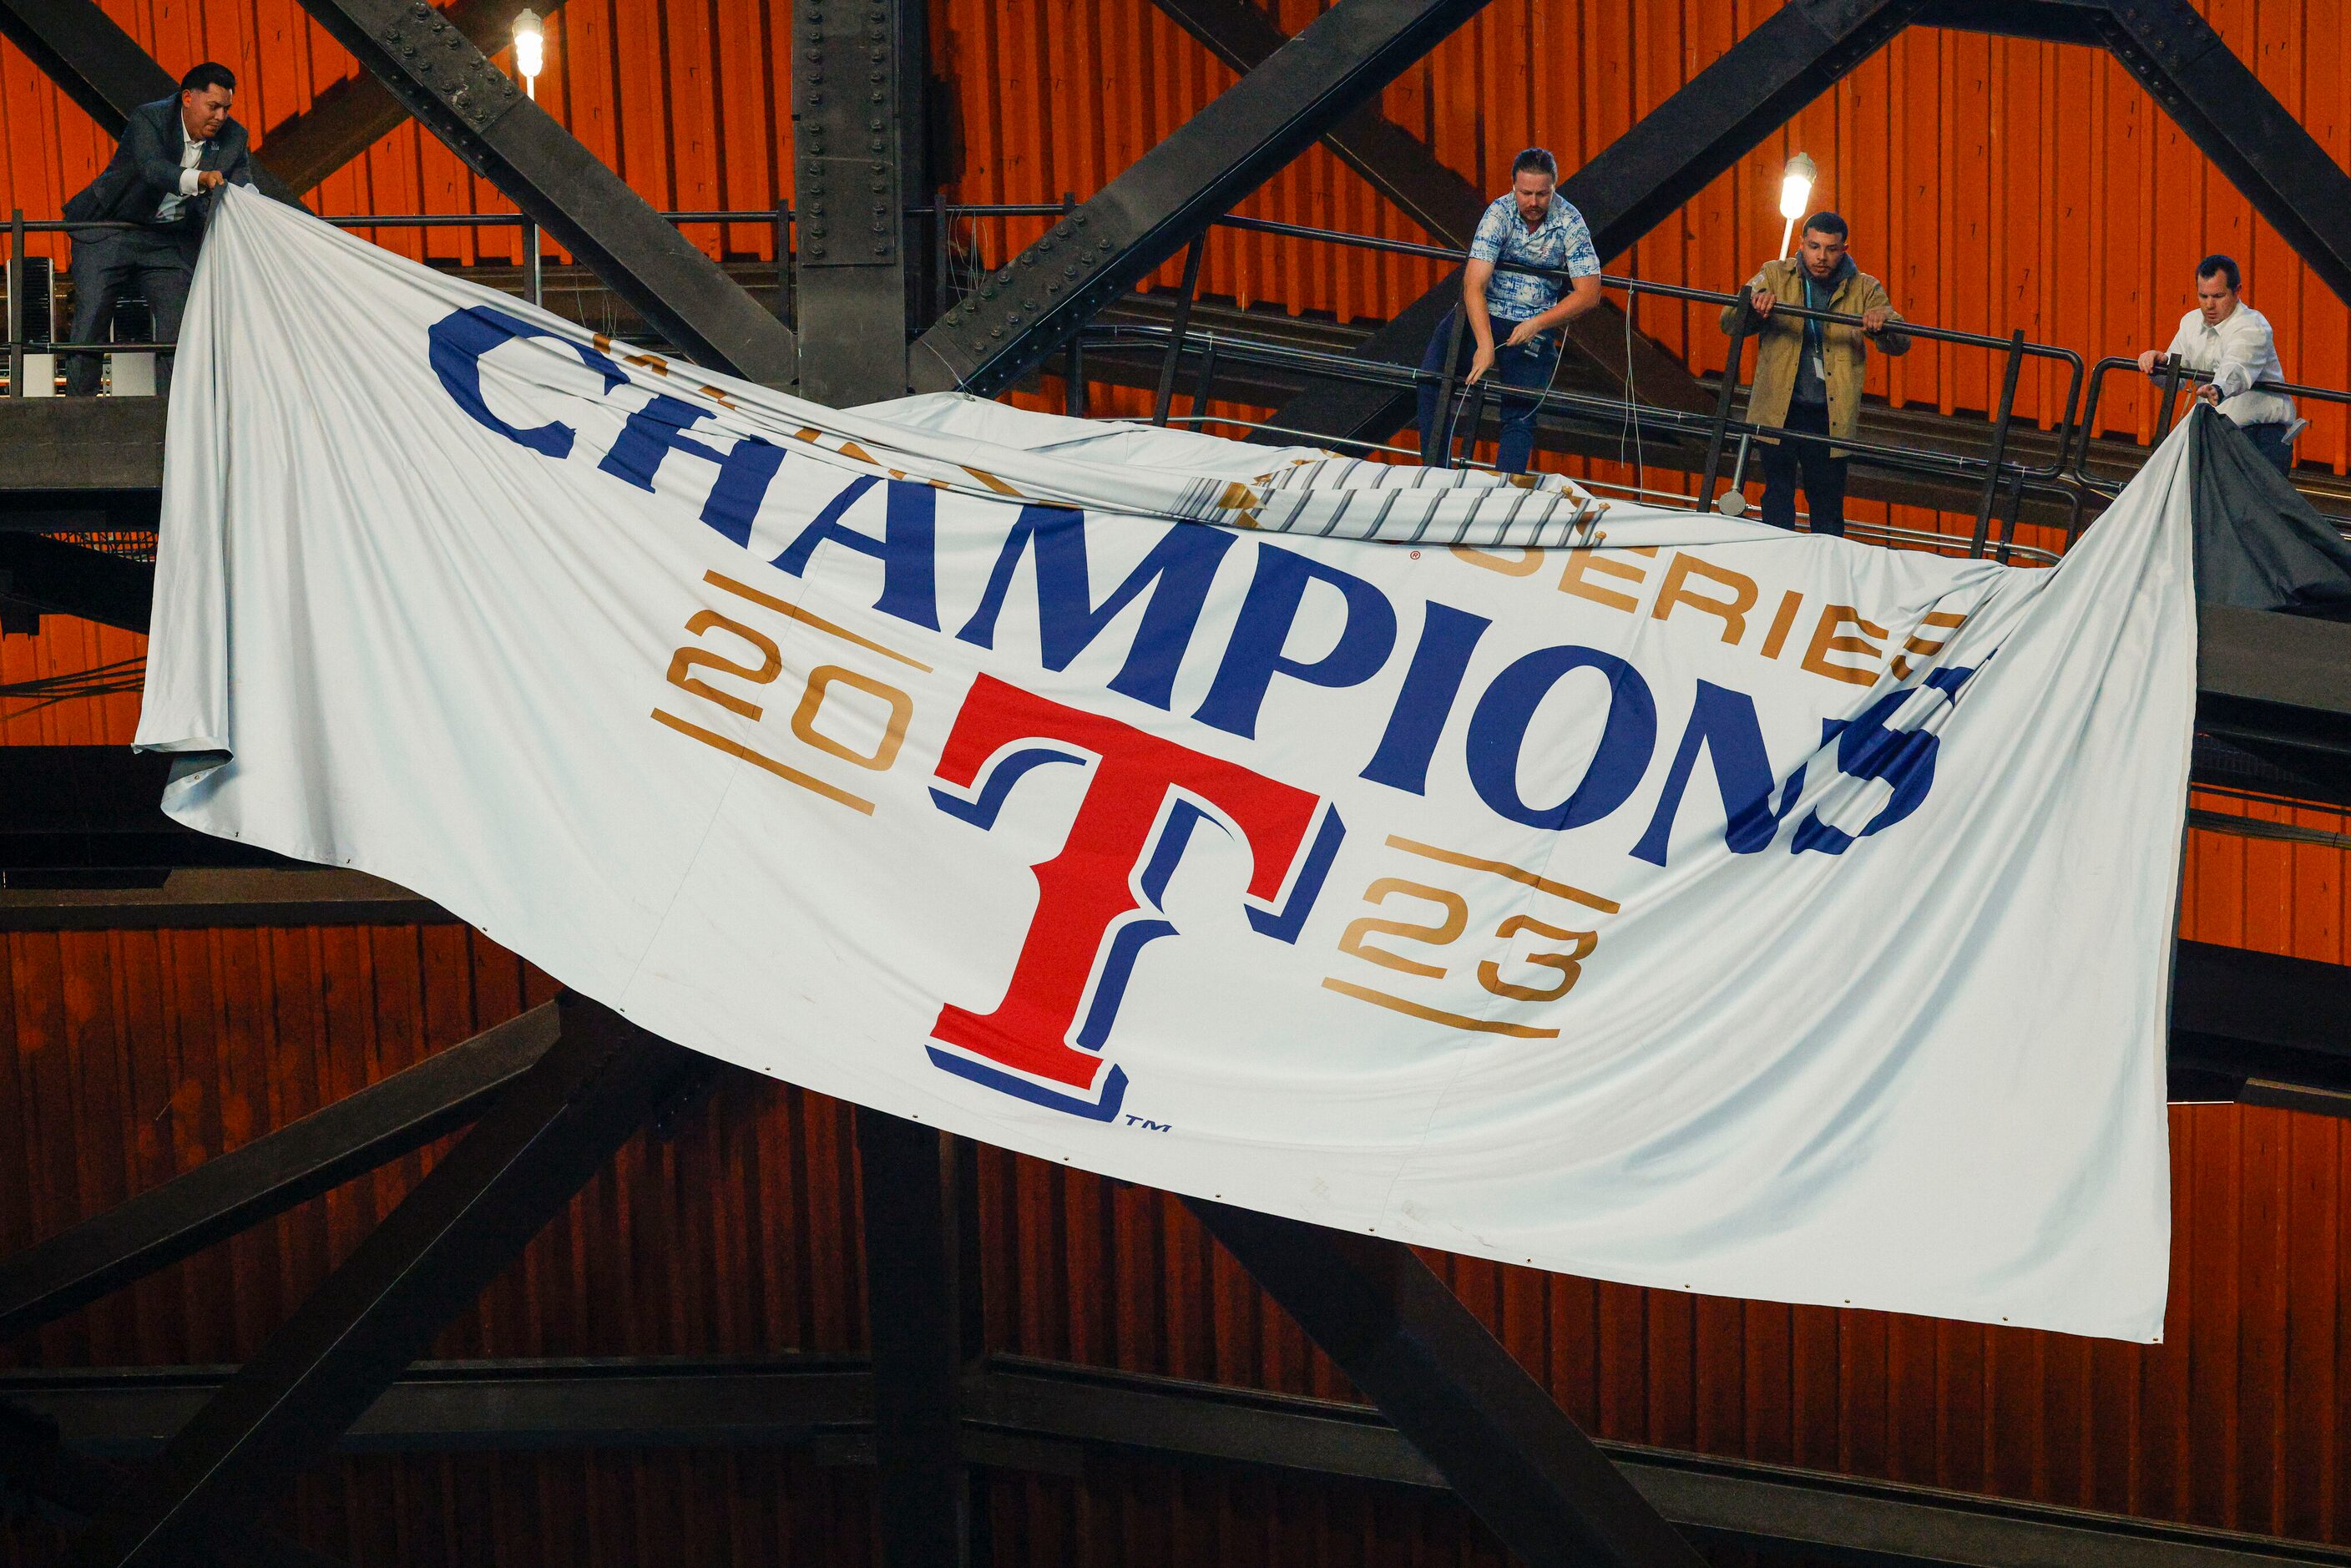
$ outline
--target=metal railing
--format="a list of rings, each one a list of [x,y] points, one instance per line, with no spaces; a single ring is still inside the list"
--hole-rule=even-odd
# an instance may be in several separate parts
[[[1957,536],[1906,528],[1894,524],[1849,519],[1845,525],[1847,533],[1876,538],[1890,546],[1944,552],[1965,546],[1969,541]],[[1193,426],[1215,424],[1254,433],[1299,437],[1310,443],[1323,443],[1329,438],[1314,433],[1223,413],[1170,414],[1167,424]],[[1583,488],[1597,493],[1656,503],[1669,507],[1690,508],[1696,497],[1687,493],[1585,477],[1574,481]],[[2055,564],[2061,553],[2021,543],[2006,543],[2002,549],[2016,558],[2044,565]],[[1418,450],[1390,444],[1358,442],[1350,444],[1418,460]],[[1471,459],[1461,465],[1492,471],[1493,465]],[[1809,514],[1799,507],[1797,516],[1808,518]]]
[[[1746,296],[1603,275],[1603,287],[1625,293],[1735,310],[1726,371],[1714,388],[1716,410],[1704,427],[1708,445],[1694,505],[1709,505],[1730,442],[1738,441],[1729,484],[1741,484],[1748,453],[1756,440],[1834,445],[1870,467],[1932,478],[1965,477],[1978,486],[1970,555],[1985,554],[1998,526],[1998,557],[2047,558],[2049,552],[2019,544],[2013,538],[2026,497],[2053,500],[2064,509],[2064,547],[2079,535],[2089,506],[2111,497],[2121,486],[2087,472],[2101,383],[2106,371],[2137,367],[2133,359],[2107,359],[2093,370],[2070,348],[2030,340],[2020,329],[2005,338],[1902,320],[1897,330],[1910,339],[1991,350],[2002,356],[2001,387],[1981,453],[1891,445],[1855,437],[1843,439],[1732,420],[1746,338],[1755,335],[1756,320]],[[1210,402],[1218,361],[1411,392],[1436,382],[1446,439],[1423,446],[1422,460],[1452,464],[1480,427],[1486,397],[1498,395],[1573,422],[1672,439],[1691,434],[1690,413],[1625,398],[1499,388],[1491,376],[1466,392],[1454,373],[1464,321],[1455,311],[1455,339],[1440,376],[1225,331],[1194,332],[1189,324],[1206,242],[1203,235],[1186,252],[1170,326],[1090,327],[1079,340],[1101,344],[1159,332],[1162,355],[1151,418],[1169,423],[1182,360],[1196,353],[1201,370],[1192,401],[1196,423]],[[2018,385],[2027,361],[2064,366],[2065,392],[2054,419],[2037,423],[2056,437],[2044,462],[2026,463],[2011,458]],[[1228,214],[1212,225],[1458,265],[1468,258],[1462,249]],[[2155,440],[2168,434],[2181,383],[2210,381],[2210,375],[2171,365]],[[2264,382],[2261,388],[2330,403],[2351,404],[2351,391]],[[1860,318],[1777,303],[1771,314],[1866,329]],[[1040,204],[951,209],[970,215],[1057,216],[1064,207]],[[1270,434],[1297,434],[1324,444],[1411,455],[1404,449],[1259,425]],[[1499,269],[1564,278],[1559,270],[1499,263]],[[2351,535],[2351,514],[2321,513]],[[1082,412],[1073,383],[1071,413]]]
[[[1995,351],[2003,357],[2001,391],[1982,455],[1890,445],[1853,436],[1842,439],[1733,419],[1747,341],[1761,332],[1750,297],[1604,274],[1601,286],[1636,300],[1643,296],[1731,310],[1727,367],[1716,385],[1714,414],[1698,423],[1687,411],[1547,389],[1540,394],[1497,387],[1490,376],[1465,389],[1458,370],[1466,319],[1457,309],[1441,371],[1432,379],[1415,367],[1368,368],[1364,361],[1213,332],[1195,334],[1189,326],[1207,236],[1196,235],[1186,253],[1155,392],[1152,420],[1167,423],[1183,359],[1196,350],[1202,365],[1193,412],[1205,411],[1219,359],[1415,392],[1434,382],[1440,416],[1436,432],[1423,432],[1422,460],[1448,466],[1461,460],[1457,447],[1479,431],[1489,396],[1569,418],[1671,439],[1704,434],[1707,444],[1695,506],[1712,506],[1729,444],[1738,442],[1730,484],[1741,484],[1748,453],[1757,440],[1828,444],[1875,468],[1974,484],[1977,500],[1970,555],[1984,555],[1997,523],[2002,560],[2020,550],[2013,536],[2024,495],[2054,492],[2071,500],[2065,472],[2085,379],[2084,359],[2071,349],[2029,340],[2021,329],[2005,338],[1904,320],[1897,327],[1904,338]],[[2056,450],[2045,463],[2025,464],[2009,457],[2018,384],[2029,359],[2063,365],[2067,376]],[[1464,249],[1228,214],[1213,225],[1458,265],[1470,258]],[[1771,314],[1866,330],[1861,318],[1778,303]],[[1060,208],[956,209],[983,215],[1053,215]],[[1563,271],[1505,263],[1499,268],[1565,279]],[[1090,346],[1104,346],[1117,340],[1093,328],[1080,336]]]
[[[2094,497],[2110,499],[2128,482],[2094,474],[2089,469],[2094,442],[2097,439],[2097,418],[2105,380],[2110,372],[2120,371],[2139,374],[2137,359],[2119,356],[2102,359],[2091,369],[2081,423],[2083,432],[2068,477],[2074,487],[2074,528],[2078,528],[2081,511]],[[2177,416],[2179,393],[2211,383],[2214,372],[2190,369],[2173,357],[2159,357],[2156,372],[2147,378],[2156,388],[2158,402],[2152,442],[2138,450],[2141,459],[2167,436]],[[2252,389],[2274,392],[2299,399],[2351,406],[2351,392],[2288,382],[2254,382]],[[2351,515],[2321,512],[2338,528],[2351,533]]]
[[[1167,324],[1092,320],[1068,340],[1062,369],[1069,413],[1085,413],[1088,350],[1150,350],[1157,356],[1151,417],[1155,423],[1208,423],[1219,370],[1245,366],[1416,394],[1433,385],[1442,415],[1437,440],[1426,437],[1418,456],[1444,466],[1466,461],[1492,399],[1503,398],[1585,431],[1705,445],[1694,496],[1674,497],[1705,509],[1727,479],[1734,491],[1743,485],[1749,455],[1758,442],[1829,444],[1872,469],[1967,486],[1976,501],[1968,553],[2047,559],[2051,552],[2021,544],[2014,537],[2026,497],[2054,498],[2066,512],[2065,545],[2079,533],[2087,509],[2121,487],[2088,470],[2105,375],[2137,361],[2107,358],[2090,369],[2074,350],[2028,340],[2022,329],[2003,337],[1900,319],[1894,329],[1910,339],[2001,355],[2001,392],[1980,451],[1898,444],[1856,434],[1842,439],[1735,418],[1747,343],[1766,330],[1747,296],[1604,274],[1601,285],[1634,302],[1645,298],[1729,310],[1729,347],[1709,413],[1575,391],[1501,388],[1492,376],[1467,384],[1457,370],[1465,319],[1456,309],[1452,340],[1438,372],[1192,324],[1207,237],[1204,230],[1186,249]],[[952,204],[940,193],[905,215],[925,222],[933,302],[941,314],[953,303],[958,260],[976,276],[987,267],[975,244],[957,257],[956,225],[986,219],[1062,218],[1076,205],[1073,194],[1053,203]],[[336,214],[322,220],[345,229],[520,228],[520,294],[543,305],[546,282],[541,230],[526,214]],[[1469,257],[1458,248],[1226,214],[1210,226],[1460,266]],[[95,228],[133,229],[142,225],[26,219],[20,209],[10,219],[5,356],[10,396],[24,395],[23,269],[27,236]],[[2063,366],[2065,393],[2054,416],[2033,422],[2056,436],[2046,461],[2025,462],[2014,455],[2017,391],[2027,362]],[[791,206],[662,213],[672,223],[769,226],[773,235],[779,316],[791,317]],[[1228,423],[1328,444],[1415,456],[1409,449],[1236,421]],[[59,340],[37,346],[51,353],[168,350],[170,344]],[[1778,302],[1771,315],[1865,330],[1861,318]],[[2210,377],[2176,368],[2163,386],[2158,440],[2168,431],[2180,386]],[[1188,359],[1198,361],[1188,419],[1174,413],[1176,386]],[[2283,384],[2274,389],[2300,397],[2351,405],[2351,392]],[[1500,263],[1502,269],[1563,278],[1557,270]],[[1906,536],[1917,531],[1856,524],[1871,531]]]
[[[1200,361],[1188,415],[1155,416],[1155,423],[1201,423],[1208,420],[1217,371],[1245,365],[1409,393],[1443,380],[1437,372],[1219,331],[1197,331],[1190,334]],[[1795,438],[1828,442],[1830,438],[1726,419],[1720,408],[1708,415],[1553,388],[1507,393],[1536,410],[1604,434],[1616,431],[1629,418],[1660,439],[1705,440],[1717,465],[1728,437]],[[2043,559],[2048,553],[2019,543],[2013,537],[2014,501],[2025,495],[2048,495],[2070,504],[2073,491],[2043,465],[2031,466],[2006,460],[1994,469],[1984,456],[1890,445],[1855,436],[1833,442],[1837,448],[1877,467],[1936,480],[1980,483],[1987,473],[1997,476],[2001,492],[2011,499],[2011,524],[1991,551],[2000,559]],[[1080,340],[1095,350],[1132,347],[1165,352],[1176,344],[1176,324],[1120,322],[1097,324],[1083,330]],[[1270,433],[1298,435],[1312,444],[1415,455],[1406,448],[1268,426]],[[1700,509],[1710,503],[1710,491],[1702,479],[1699,495],[1680,498]],[[1987,542],[1980,532],[1966,542],[1972,556],[1987,554]],[[1482,396],[1483,383],[1455,395]]]
[[[36,235],[147,229],[150,225],[120,221],[28,220],[19,208],[11,212],[5,272],[7,301],[5,349],[9,397],[25,396],[24,356],[28,350],[58,355],[171,350],[175,345],[159,342],[55,340],[29,343],[24,331],[22,283],[28,237]],[[518,228],[521,232],[521,295],[533,305],[544,305],[545,275],[542,230],[528,214],[367,214],[323,215],[321,221],[350,231],[391,228]],[[763,225],[772,226],[781,313],[789,317],[791,285],[791,228],[794,214],[789,204],[763,209],[663,212],[658,215],[674,224]]]

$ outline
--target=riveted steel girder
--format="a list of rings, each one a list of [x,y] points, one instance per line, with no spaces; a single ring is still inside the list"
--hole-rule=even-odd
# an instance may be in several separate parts
[[[925,6],[921,0],[793,0],[796,242],[794,262],[801,395],[843,407],[902,396],[907,390],[905,347],[908,330],[904,207],[908,192],[925,188],[922,168]]]
[[[1461,1498],[1521,1560],[1535,1565],[1606,1564],[1611,1568],[1699,1568],[1705,1560],[1414,1252],[1403,1245],[1191,1197],[1186,1206],[1447,1480]]]
[[[1934,0],[1917,18],[1921,24],[2105,46],[2337,297],[2351,302],[2351,177],[2234,53],[2205,17],[2184,0]]]
[[[319,91],[309,106],[271,127],[258,143],[258,153],[295,193],[308,193],[410,119],[408,111],[374,75],[361,74],[335,82]],[[453,0],[443,12],[449,22],[486,53],[494,53],[510,39],[513,24],[527,0]],[[564,0],[534,0],[536,9],[543,18],[559,8]]]
[[[1485,0],[1341,0],[1019,256],[917,340],[909,371],[915,391],[965,389],[986,395],[1000,390],[1068,340],[1092,314],[1166,259],[1203,228],[1359,107],[1480,8]]]
[[[1485,209],[1487,196],[1439,159],[1429,145],[1382,114],[1374,100],[1356,109],[1324,135],[1322,143],[1386,199],[1445,245],[1467,246]],[[1625,321],[1616,302],[1610,298],[1567,326],[1568,350],[1619,385],[1630,381],[1646,402],[1700,411],[1710,406],[1697,381],[1676,356]],[[1271,17],[1245,0],[1155,0],[1159,8],[1238,72],[1250,72],[1288,40]]]
[[[1589,221],[1604,260],[1620,253],[1907,25],[1926,25],[2105,47],[2338,296],[2351,301],[2351,179],[2185,0],[1792,0],[1561,186]],[[1335,436],[1381,440],[1403,421],[1405,402],[1384,388],[1318,382],[1284,405],[1273,423]],[[1456,278],[1417,301],[1363,346],[1361,358],[1412,364],[1458,286]]]
[[[92,0],[0,0],[0,35],[9,38],[109,135],[120,139],[131,110],[176,93],[178,82]],[[294,203],[297,194],[256,157],[254,165],[255,186],[276,199]]]
[[[768,385],[785,386],[795,374],[793,334],[495,67],[465,32],[423,0],[302,0],[305,8],[375,76],[411,113],[593,270],[689,358]]]
[[[1907,26],[1921,0],[1791,0],[1584,166],[1562,177],[1559,193],[1583,214],[1604,262],[1622,252]],[[1316,382],[1282,406],[1272,423],[1343,439],[1383,441],[1404,422],[1410,400],[1393,390],[1351,382]],[[1408,307],[1357,351],[1362,359],[1416,365],[1437,323],[1460,297],[1458,272]]]
[[[147,1474],[95,1520],[68,1557],[78,1568],[177,1563],[270,1500],[301,1467],[320,1460],[456,1312],[470,1302],[694,1071],[699,1060],[583,998],[565,997],[557,1040],[499,1093],[472,1129],[300,1306],[288,1322],[182,1427]]]

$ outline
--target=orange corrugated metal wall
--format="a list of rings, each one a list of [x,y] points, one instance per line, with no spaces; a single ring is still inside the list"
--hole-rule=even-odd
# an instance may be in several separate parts
[[[1915,319],[2058,342],[2093,356],[2163,340],[2189,300],[2192,261],[2216,248],[2247,264],[2251,297],[2275,319],[2289,373],[2324,385],[2351,382],[2351,319],[2116,62],[2089,49],[1913,28],[1637,246],[1622,265],[1657,280],[1729,287],[1776,247],[1778,164],[1799,148],[1821,162],[1819,198],[1854,220],[1857,252]],[[934,0],[934,53],[955,94],[966,162],[955,194],[970,201],[1040,201],[1093,192],[1233,79],[1146,0]],[[786,0],[572,0],[552,16],[544,104],[649,200],[668,209],[763,208],[789,194]],[[1483,186],[1497,187],[1519,146],[1541,141],[1572,167],[1600,150],[1771,11],[1752,0],[1498,0],[1385,93],[1385,111]],[[262,134],[354,67],[293,0],[109,0],[109,10],[172,68],[213,54],[245,73],[241,116]],[[2351,14],[2336,0],[2203,0],[2220,33],[2338,161],[2351,161]],[[1215,294],[1353,317],[1384,317],[1434,277],[1426,264],[1262,236],[1225,234],[1211,248],[1205,286]],[[47,215],[99,166],[107,141],[14,50],[0,47],[0,204]],[[511,212],[511,204],[411,125],[325,183],[316,203],[324,211]],[[1319,147],[1245,203],[1241,212],[1395,237],[1425,238]],[[1879,365],[1874,390],[1909,402],[1981,410],[1997,398],[1997,368],[1988,353],[1921,345],[1904,362]],[[514,257],[509,232],[385,232],[386,242],[446,261]],[[1642,325],[1711,369],[1722,342],[1705,313],[1651,303]],[[2340,409],[2317,410],[2302,455],[2340,465],[2351,457]],[[770,255],[765,225],[690,230],[712,251]],[[2063,388],[2041,373],[2027,377],[2022,407],[2053,415]],[[1321,9],[1319,0],[1280,0],[1280,20],[1294,31]],[[997,256],[1034,226],[983,225]],[[2117,427],[2149,415],[2126,395]]]
[[[2343,1314],[2351,1150],[2335,1121],[2214,1106],[2173,1112],[2176,1249],[2167,1344],[2147,1349],[1873,1314],[1684,1297],[1451,1260],[1449,1277],[1572,1411],[1604,1435],[2307,1536],[2351,1540],[2351,1326]],[[1915,318],[2050,338],[2092,353],[2144,345],[2185,306],[2187,266],[2208,247],[2239,255],[2299,377],[2351,381],[2345,313],[2113,64],[2085,51],[1917,31],[1896,44],[1635,250],[1643,276],[1714,285],[1733,281],[1777,240],[1773,173],[1787,150],[1811,151],[1864,256]],[[438,929],[11,935],[0,1037],[0,1249],[13,1249],[546,995],[547,982],[479,936]],[[446,1354],[748,1354],[862,1342],[853,1175],[841,1109],[812,1096],[755,1085],[729,1090],[666,1144],[633,1148],[438,1347]],[[858,1475],[766,1455],[668,1458],[360,1460],[310,1485],[289,1515],[317,1542],[371,1562],[523,1560],[544,1531],[584,1542],[569,1561],[644,1561],[665,1543],[711,1561],[855,1560],[865,1494]],[[990,1336],[1002,1349],[1340,1395],[1343,1381],[1164,1197],[994,1154],[985,1160]],[[1035,200],[1092,191],[1230,79],[1144,0],[939,0],[935,46],[959,99],[966,200]],[[680,6],[639,0],[573,0],[559,13],[543,100],[656,204],[760,206],[789,175],[779,0]],[[1544,140],[1571,163],[1596,150],[1754,23],[1764,8],[1665,0],[1500,1],[1387,94],[1388,111],[1489,186],[1520,143]],[[1105,1465],[1081,1478],[996,1482],[992,1510],[1004,1561],[1400,1561],[1485,1556],[1451,1505],[1335,1487]],[[248,1352],[422,1167],[415,1158],[60,1323],[15,1354],[55,1365],[230,1359]],[[2184,935],[2336,962],[2351,959],[2341,852],[2197,832],[2182,901]],[[289,0],[110,5],[169,67],[216,54],[246,73],[246,119],[263,128],[351,68]],[[2232,2],[2207,13],[2338,159],[2351,132],[2344,5]],[[1377,317],[1431,280],[1419,265],[1228,235],[1212,248],[1207,287],[1243,300]],[[105,142],[15,52],[0,47],[0,204],[48,213],[98,165]],[[443,150],[403,129],[321,191],[323,210],[505,210]],[[1243,210],[1366,232],[1420,237],[1318,149]],[[139,651],[136,638],[52,618],[41,636],[0,642],[0,679],[75,671]],[[0,715],[9,743],[126,741],[132,697]],[[1917,352],[1879,390],[1959,409],[1988,402],[1988,368]],[[1719,359],[1710,325],[1653,310],[1645,328]],[[458,235],[431,241],[437,260],[512,254]],[[47,1561],[50,1543],[31,1526],[9,1541],[18,1561]],[[2304,455],[2345,458],[2341,424],[2323,425]],[[767,235],[749,226],[724,239],[755,256]]]
[[[1852,219],[1857,254],[1914,319],[2059,343],[2093,357],[2163,340],[2190,302],[2192,263],[2210,249],[2231,252],[2248,267],[2248,295],[2275,319],[2289,373],[2319,384],[2351,385],[2346,310],[2112,58],[2091,49],[1914,28],[1872,59],[1614,265],[1656,280],[1727,288],[1777,249],[1778,170],[1791,152],[1808,151],[1823,171],[1815,199]],[[941,0],[938,49],[967,101],[965,199],[1036,201],[1092,191],[1233,79],[1146,0],[1099,5]],[[1385,93],[1384,110],[1484,188],[1499,190],[1516,150],[1540,141],[1571,169],[1608,144],[1774,8],[1748,0],[1499,0]],[[1213,293],[1353,317],[1385,317],[1435,277],[1425,264],[1252,235],[1224,234],[1211,246],[1203,287]],[[2351,79],[2340,68],[2351,26],[2334,0],[2255,5],[2240,0],[2200,8],[2338,162],[2351,161]],[[1425,237],[1319,147],[1238,209],[1255,215],[1402,238]],[[1921,344],[1902,362],[1878,362],[1871,390],[1911,402],[1982,411],[1998,399],[1998,368],[1991,354]],[[1712,370],[1724,342],[1708,313],[1650,304],[1641,325]],[[2342,464],[2345,429],[2338,411],[2318,413],[2302,455]],[[2051,417],[2062,407],[2062,382],[2029,375],[2019,407]],[[1292,31],[1322,8],[1311,0],[1287,0],[1276,8]],[[2150,415],[2126,396],[2116,427]]]

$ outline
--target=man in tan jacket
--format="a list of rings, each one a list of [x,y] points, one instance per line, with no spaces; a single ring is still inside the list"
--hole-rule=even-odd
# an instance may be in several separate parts
[[[1832,211],[1807,218],[1795,258],[1767,261],[1747,286],[1759,337],[1755,376],[1746,413],[1750,423],[1843,439],[1855,434],[1869,339],[1892,356],[1907,352],[1911,340],[1888,326],[1900,320],[1879,280],[1860,272],[1847,252],[1848,225]],[[1792,530],[1800,474],[1813,533],[1841,535],[1844,532],[1844,504],[1848,458],[1825,442],[1781,441],[1764,449],[1761,522]],[[1772,315],[1782,304],[1861,318],[1862,328]],[[1722,312],[1722,329],[1733,330],[1737,306]]]

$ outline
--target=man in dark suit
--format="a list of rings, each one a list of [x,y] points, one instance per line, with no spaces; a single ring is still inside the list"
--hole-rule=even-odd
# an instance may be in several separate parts
[[[186,73],[177,97],[141,106],[131,113],[117,153],[99,177],[64,206],[69,223],[135,223],[139,228],[75,228],[71,268],[76,301],[71,340],[104,341],[117,299],[127,291],[141,294],[151,306],[156,341],[175,342],[213,194],[223,183],[252,184],[246,131],[229,116],[236,81],[226,67],[207,61]],[[95,395],[100,371],[97,354],[68,355],[68,391],[70,395]],[[159,393],[168,390],[172,356],[160,356],[156,382]]]

